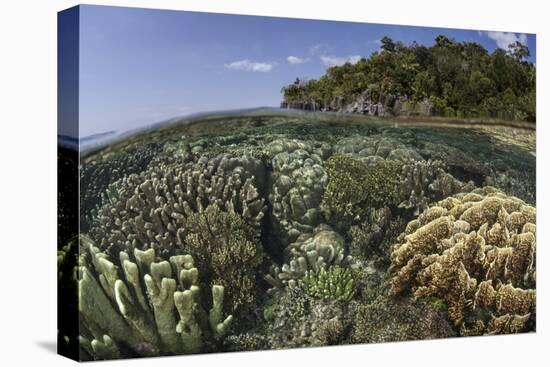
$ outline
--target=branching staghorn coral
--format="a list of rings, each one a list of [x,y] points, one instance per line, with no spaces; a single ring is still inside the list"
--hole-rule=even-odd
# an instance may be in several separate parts
[[[366,157],[377,157],[365,164],[349,155],[333,155],[325,164],[328,176],[328,181],[323,198],[322,207],[327,218],[336,228],[347,231],[351,239],[350,249],[353,254],[361,256],[385,255],[389,244],[387,240],[394,237],[394,231],[401,228],[401,218],[392,214],[392,208],[408,209],[406,213],[424,209],[430,203],[460,191],[471,189],[471,184],[464,184],[446,172],[443,165],[439,162],[412,159],[404,154],[400,154],[399,160],[388,160],[376,155]],[[363,154],[376,154],[375,147],[362,149]],[[397,156],[386,152],[385,156]]]
[[[397,295],[410,289],[416,297],[438,297],[446,302],[449,318],[461,331],[463,335],[506,333],[525,331],[534,320],[536,297],[535,240],[536,220],[535,209],[517,198],[508,196],[490,186],[444,199],[424,212],[415,220],[411,221],[395,246],[391,255],[392,293]]]
[[[508,193],[521,199],[534,206],[536,202],[536,189],[535,185],[536,179],[535,167],[530,168],[532,169],[522,170],[507,169],[505,172],[499,172],[495,170],[489,175],[485,177],[485,184],[496,187],[503,191]],[[530,166],[527,162],[526,166]]]
[[[152,248],[162,256],[170,256],[183,247],[184,243],[186,218],[194,213],[203,211],[209,204],[215,204],[225,211],[237,213],[243,217],[245,221],[258,229],[266,208],[260,193],[265,183],[263,162],[247,156],[235,157],[225,154],[221,154],[212,159],[204,157],[194,164],[186,165],[161,165],[151,168],[139,175],[129,175],[112,185],[112,192],[99,210],[96,222],[90,233],[98,242],[101,249],[109,252],[116,256],[118,251],[129,248],[145,249]]]
[[[314,234],[305,234],[299,237],[297,242],[290,245],[285,252],[285,256],[289,261],[280,268],[275,267],[266,279],[274,288],[269,290],[272,304],[264,309],[264,317],[268,323],[267,332],[269,343],[272,348],[283,348],[299,346],[314,346],[338,344],[345,340],[350,321],[347,315],[348,303],[356,293],[353,275],[355,263],[352,257],[345,255],[344,248],[344,239],[327,225],[321,225],[315,229]]]
[[[305,150],[318,156],[324,160],[330,155],[332,148],[328,143],[316,140],[302,140],[285,137],[270,140],[265,146],[265,150],[269,157],[274,158],[278,154],[284,152],[292,152],[298,150]]]
[[[263,250],[256,231],[251,227],[236,213],[223,211],[214,203],[201,212],[191,214],[186,221],[185,234],[185,249],[192,255],[203,274],[202,283],[223,285],[226,290],[225,305],[224,309],[232,313],[243,306],[250,307],[256,302],[257,286],[256,275],[262,260]]]
[[[350,249],[356,255],[368,256],[374,254],[384,254],[388,244],[380,244],[384,235],[394,236],[392,231],[401,227],[399,217],[394,218],[391,209],[396,207],[418,211],[424,208],[430,203],[469,187],[445,172],[441,163],[423,160],[414,154],[392,153],[393,144],[384,148],[385,144],[383,139],[378,145],[364,147],[360,152],[366,157],[377,158],[368,161],[355,159],[360,154],[344,155],[334,155],[325,162],[328,177],[328,181],[323,198],[322,207],[327,218],[338,228],[347,229],[351,239]],[[397,160],[387,160],[375,154],[397,158]],[[340,145],[339,151],[349,152]]]
[[[325,168],[327,172],[328,180],[321,205],[325,215],[328,219],[337,223],[354,221],[361,217],[365,207],[378,207],[391,206],[397,204],[397,186],[399,178],[398,174],[401,167],[401,163],[389,160],[381,160],[367,167],[360,161],[345,155],[334,155],[325,162]]]
[[[88,239],[82,236],[81,241],[82,251],[79,268],[78,297],[80,320],[80,334],[81,358],[85,360],[140,356],[192,353],[208,350],[227,333],[232,321],[231,315],[224,318],[222,309],[224,294],[224,287],[218,285],[212,286],[212,307],[207,315],[204,308],[198,284],[198,270],[194,266],[191,255],[175,255],[166,260],[158,261],[152,248],[145,251],[135,249],[133,253],[121,251],[119,261],[114,260],[100,250]]]

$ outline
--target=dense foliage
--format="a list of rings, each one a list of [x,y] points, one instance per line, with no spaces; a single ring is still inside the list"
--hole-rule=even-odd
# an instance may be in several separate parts
[[[349,63],[328,68],[325,74],[317,80],[306,80],[297,78],[295,82],[281,89],[286,103],[313,101],[321,107],[328,105],[337,98],[343,98],[347,104],[365,93],[376,103],[381,102],[387,106],[388,97],[405,97],[413,101],[429,101],[434,107],[436,114],[451,117],[490,117],[514,120],[535,121],[535,90],[536,66],[526,60],[530,54],[527,46],[517,42],[510,45],[507,50],[497,48],[490,54],[482,45],[472,42],[459,42],[442,35],[438,35],[433,46],[429,47],[414,42],[408,46],[384,36],[381,42],[380,51],[375,52],[368,58],[363,58],[354,64]]]

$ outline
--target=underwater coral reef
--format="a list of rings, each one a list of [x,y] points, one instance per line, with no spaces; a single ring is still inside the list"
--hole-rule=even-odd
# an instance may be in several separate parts
[[[77,306],[79,330],[59,330],[60,346],[77,345],[82,360],[286,348],[526,332],[536,330],[536,236],[534,131],[520,132],[531,137],[533,145],[517,146],[496,128],[391,126],[280,115],[241,116],[204,121],[147,132],[111,147],[81,156],[81,236],[60,236],[58,259],[61,297]]]
[[[436,297],[446,304],[450,320],[459,328],[462,335],[473,335],[517,332],[526,330],[534,321],[536,310],[536,236],[536,213],[534,208],[521,200],[507,195],[491,187],[485,187],[466,193],[461,193],[438,202],[408,224],[391,255],[392,263],[389,272],[393,274],[391,292],[396,295],[406,290],[412,291],[415,297]]]

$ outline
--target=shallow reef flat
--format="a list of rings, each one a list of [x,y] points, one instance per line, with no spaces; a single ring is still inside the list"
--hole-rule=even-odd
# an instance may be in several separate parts
[[[59,330],[61,345],[80,348],[81,358],[88,360],[195,353],[270,349],[527,332],[536,330],[536,162],[535,125],[463,122],[387,120],[335,114],[279,113],[257,111],[178,121],[137,133],[81,153],[81,238],[62,235],[59,246],[59,280],[66,298],[78,298],[81,331]],[[71,258],[79,263],[72,268]]]

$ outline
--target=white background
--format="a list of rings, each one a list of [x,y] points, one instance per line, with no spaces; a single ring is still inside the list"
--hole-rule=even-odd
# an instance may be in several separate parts
[[[62,366],[74,363],[55,354],[56,330],[56,12],[78,3],[74,1],[49,0],[27,1],[4,1],[0,3],[0,187],[0,366]],[[536,334],[513,336],[466,338],[447,340],[320,348],[270,352],[239,353],[105,362],[102,366],[145,365],[166,366],[198,365],[281,366],[309,365],[323,366],[348,365],[381,366],[401,364],[407,366],[497,366],[548,365],[550,338],[547,264],[550,260],[548,220],[549,189],[546,165],[550,158],[548,146],[550,142],[548,105],[550,30],[549,10],[544,8],[544,1],[482,1],[478,0],[432,1],[408,0],[374,1],[289,1],[285,0],[249,1],[181,0],[94,1],[95,4],[136,6],[217,12],[356,21],[537,33],[538,179],[537,183],[538,239],[538,268],[537,281],[538,317]]]

